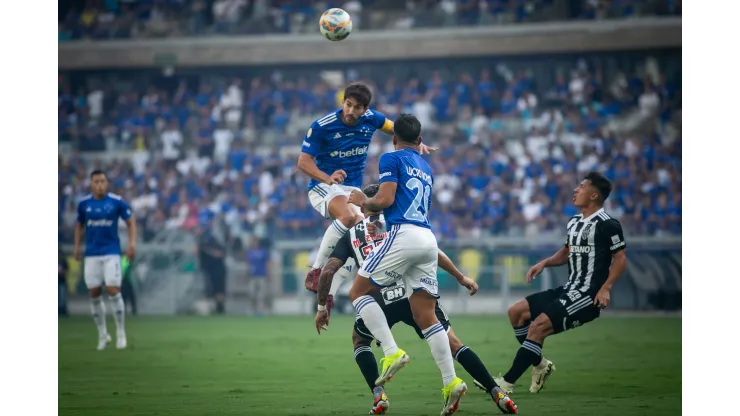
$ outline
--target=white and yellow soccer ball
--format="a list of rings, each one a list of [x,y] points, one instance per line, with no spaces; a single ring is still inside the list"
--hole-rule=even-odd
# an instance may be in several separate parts
[[[344,10],[340,8],[332,8],[325,11],[321,16],[319,25],[320,31],[325,38],[331,41],[340,41],[346,39],[350,34],[352,30],[352,21],[350,15]]]

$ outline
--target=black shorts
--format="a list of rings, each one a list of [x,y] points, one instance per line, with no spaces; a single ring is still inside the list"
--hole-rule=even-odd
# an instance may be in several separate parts
[[[422,331],[414,320],[410,305],[408,298],[405,298],[382,308],[387,320],[388,325],[392,328],[397,323],[402,322],[411,327],[415,330],[420,339],[424,339]],[[366,326],[361,317],[357,315],[353,330],[362,337],[368,340],[373,340],[374,338],[370,331]],[[446,331],[450,328],[449,318],[437,302],[435,308],[436,317],[443,326]]]
[[[562,286],[558,288],[536,293],[525,298],[528,302],[532,320],[543,313],[548,316],[552,324],[556,334],[579,326],[592,321],[600,316],[600,309],[594,303],[594,294],[587,292],[586,293],[575,290],[566,292]]]

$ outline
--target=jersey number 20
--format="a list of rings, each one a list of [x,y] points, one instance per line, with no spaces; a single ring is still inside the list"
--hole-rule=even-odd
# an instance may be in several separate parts
[[[405,186],[410,190],[416,193],[411,205],[407,210],[404,215],[405,218],[412,221],[425,222],[427,221],[427,212],[429,205],[429,199],[431,192],[431,187],[428,185],[425,186],[418,178],[411,178],[406,182]]]

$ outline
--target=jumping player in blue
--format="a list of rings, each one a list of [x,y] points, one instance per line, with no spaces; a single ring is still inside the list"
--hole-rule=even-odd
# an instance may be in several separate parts
[[[117,349],[126,349],[127,343],[124,323],[125,305],[120,290],[122,280],[121,261],[121,250],[118,232],[118,221],[120,217],[127,223],[129,243],[126,255],[130,261],[135,255],[136,225],[130,208],[119,195],[107,192],[108,183],[106,175],[101,171],[96,170],[91,173],[91,183],[92,193],[81,200],[78,206],[77,224],[74,235],[74,253],[77,260],[81,260],[80,240],[84,229],[86,240],[84,271],[84,279],[90,295],[92,316],[98,329],[99,340],[97,350],[103,350],[111,340],[106,328],[105,306],[102,300],[102,286],[105,285],[112,307],[117,329]]]
[[[352,83],[345,89],[342,107],[314,121],[306,133],[297,165],[299,169],[311,178],[308,187],[308,197],[313,207],[324,217],[334,220],[325,232],[311,271],[307,274],[305,287],[316,294],[321,269],[339,240],[351,227],[365,218],[358,207],[347,204],[351,190],[361,191],[362,181],[370,142],[376,130],[380,130],[389,135],[393,134],[394,124],[381,113],[368,107],[373,97],[370,89],[362,83]],[[437,149],[420,144],[418,149],[421,154],[426,154]],[[331,309],[334,293],[330,293],[327,305]],[[341,282],[337,283],[335,291],[341,286]]]
[[[382,155],[379,164],[379,190],[375,196],[369,199],[361,192],[352,190],[349,201],[369,212],[383,210],[389,231],[383,243],[373,249],[361,267],[350,291],[349,296],[357,312],[384,351],[381,376],[376,380],[376,386],[382,386],[410,361],[408,355],[397,346],[382,309],[371,295],[376,286],[389,286],[400,280],[404,281],[405,287],[414,290],[409,300],[414,319],[430,346],[432,354],[441,372],[443,381],[443,407],[441,415],[446,416],[456,412],[461,398],[467,391],[467,385],[456,375],[447,333],[435,314],[438,295],[437,271],[438,263],[438,246],[428,218],[432,195],[433,177],[429,164],[420,156],[421,128],[419,120],[411,114],[401,114],[394,124],[393,143],[396,151]]]

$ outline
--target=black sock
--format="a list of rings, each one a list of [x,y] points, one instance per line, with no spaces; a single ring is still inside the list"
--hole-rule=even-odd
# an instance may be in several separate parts
[[[370,346],[360,346],[355,349],[354,353],[356,362],[362,373],[371,391],[376,387],[375,382],[379,375],[378,367]]]
[[[527,337],[528,331],[531,321],[528,321],[525,325],[518,327],[513,327],[516,338],[520,345],[525,341]]]
[[[470,349],[466,346],[462,346],[457,352],[454,357],[469,374],[486,388],[486,391],[490,392],[497,385],[487,369],[475,352]]]
[[[542,358],[542,345],[534,341],[527,339],[522,344],[522,345],[518,351],[511,368],[504,376],[504,380],[510,383],[514,384],[530,366],[539,364]]]

